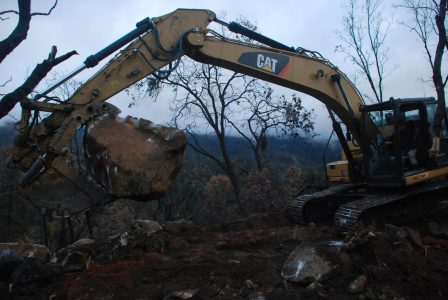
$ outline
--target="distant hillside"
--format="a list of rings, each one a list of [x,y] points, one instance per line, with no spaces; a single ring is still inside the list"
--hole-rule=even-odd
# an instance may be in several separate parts
[[[269,137],[266,151],[262,153],[264,158],[272,162],[284,164],[289,164],[298,167],[307,168],[320,167],[324,165],[322,160],[326,142],[320,139],[311,139],[299,138],[301,139]],[[253,160],[253,154],[247,141],[239,137],[227,137],[226,141],[231,157],[239,157],[243,156],[249,160]],[[205,149],[218,156],[220,152],[219,145],[215,136],[207,135],[196,135],[196,139]],[[336,141],[332,141],[326,156],[327,161],[331,161],[339,159],[340,153],[339,147]],[[195,155],[194,150],[188,147],[187,155]]]
[[[301,138],[297,139],[291,138],[285,138],[269,137],[267,141],[267,147],[266,151],[262,153],[264,159],[273,162],[280,164],[290,165],[303,168],[320,168],[323,164],[322,158],[326,142],[321,139],[317,139]],[[252,162],[253,158],[253,154],[247,142],[240,137],[230,136],[225,139],[231,156],[234,157],[244,158],[247,162]],[[204,135],[198,134],[196,137],[197,141],[208,151],[217,156],[221,155],[216,137],[209,135]],[[17,131],[10,125],[0,126],[0,145],[11,145],[14,141]],[[340,152],[337,142],[333,141],[330,146],[326,156],[327,161],[337,160]],[[186,155],[195,160],[197,154],[192,148],[188,147]]]

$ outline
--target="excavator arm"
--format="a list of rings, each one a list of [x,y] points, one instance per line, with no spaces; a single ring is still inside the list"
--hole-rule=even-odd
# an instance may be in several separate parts
[[[323,59],[309,56],[305,54],[277,49],[269,47],[243,43],[218,36],[211,36],[205,32],[197,32],[187,35],[188,50],[187,55],[197,61],[218,66],[248,75],[310,95],[319,100],[336,113],[341,120],[357,135],[357,131],[353,126],[353,121],[360,118],[359,106],[363,103],[358,91],[345,75],[329,62]]]
[[[79,70],[96,65],[99,61],[119,48],[135,35],[134,39],[91,78],[79,88],[71,98],[64,102],[52,105],[45,100],[39,102],[39,98],[49,99],[45,96],[53,87],[33,100],[27,99],[22,102],[23,110],[21,124],[21,132],[13,154],[13,161],[21,166],[26,171],[21,181],[25,185],[34,181],[58,160],[62,163],[66,160],[67,150],[78,128],[98,117],[115,110],[113,106],[104,101],[147,76],[167,76],[176,66],[180,58],[185,55],[197,61],[222,67],[230,70],[248,75],[310,95],[324,103],[331,114],[335,113],[351,132],[357,141],[361,141],[359,130],[360,108],[363,103],[362,97],[355,87],[342,72],[328,61],[312,53],[287,47],[279,43],[234,23],[228,24],[217,19],[215,14],[209,10],[179,9],[169,14],[141,22],[134,31],[87,59],[82,67],[69,76],[79,73]],[[227,27],[232,31],[246,35],[260,43],[249,44],[226,38],[209,29],[209,24],[214,21]],[[53,113],[37,125],[32,117],[31,111],[51,111]],[[347,157],[350,151],[344,139],[342,143]],[[340,140],[345,138],[340,133]]]

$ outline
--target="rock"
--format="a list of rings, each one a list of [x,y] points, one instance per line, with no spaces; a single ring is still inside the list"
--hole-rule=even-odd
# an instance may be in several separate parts
[[[350,259],[346,253],[341,251],[340,247],[330,242],[322,242],[317,244],[305,243],[298,246],[289,256],[285,262],[281,273],[282,277],[290,281],[291,281],[303,284],[309,284],[316,281],[320,282],[332,277],[336,274],[349,263]]]
[[[420,234],[417,230],[414,229],[409,227],[405,227],[406,233],[407,231],[408,240],[415,246],[422,248],[424,248],[424,246],[423,246]]]
[[[105,189],[108,193],[120,198],[125,198],[146,201],[159,198],[166,193],[181,167],[187,140],[184,133],[179,130],[155,124],[147,120],[128,117],[121,121],[117,117],[110,115],[96,119],[89,127],[87,137],[87,151],[92,171],[96,179]]]
[[[86,238],[82,238],[62,249],[58,250],[55,254],[50,260],[51,263],[63,262],[66,258],[71,252],[78,252],[83,253],[87,255],[93,256],[97,254],[99,250],[99,244],[94,239]]]
[[[172,292],[163,299],[165,300],[182,300],[191,299],[200,291],[197,289],[187,289],[185,290],[181,290]]]
[[[93,254],[97,245],[95,240],[93,239],[87,238],[83,238],[76,241],[72,244],[68,246],[57,253],[63,253],[61,254],[65,256],[66,254],[70,252],[75,251]]]
[[[135,225],[143,230],[146,235],[148,236],[152,234],[161,230],[162,230],[162,226],[156,221],[150,220],[136,220]]]
[[[43,261],[47,261],[49,257],[49,252],[50,254],[49,248],[44,245],[38,244],[31,244],[30,248],[28,249],[28,253],[24,253],[26,257],[36,257],[42,259]]]
[[[62,262],[61,267],[62,265],[62,272],[79,272],[85,270],[90,261],[90,257],[88,254],[77,251],[70,251]]]
[[[365,275],[361,275],[355,279],[349,284],[348,289],[349,293],[353,294],[357,294],[362,292],[364,290],[366,282],[367,282],[367,278]]]
[[[428,225],[430,233],[434,236],[440,238],[448,239],[448,226],[446,225],[442,225],[434,222],[430,222]]]
[[[423,244],[422,243],[420,233],[416,230],[409,227],[398,227],[394,225],[389,224],[385,224],[385,232],[390,236],[401,240],[405,240],[409,241],[412,245],[422,248],[424,248]]]
[[[68,247],[70,248],[77,249],[81,247],[87,246],[95,244],[95,240],[94,239],[86,238],[82,238],[76,241]]]
[[[129,234],[126,232],[124,233],[120,236],[120,238],[119,242],[122,247],[124,247],[128,245],[129,239]]]
[[[377,299],[375,295],[371,289],[367,289],[366,293],[364,295],[365,299],[368,300],[375,300]]]
[[[321,297],[325,296],[325,290],[322,284],[321,284],[317,282],[313,282],[306,287],[304,291],[304,295],[307,297],[312,297],[321,296]]]
[[[14,285],[15,290],[20,286],[24,287],[27,286],[33,282],[40,280],[44,281],[47,279],[56,277],[61,274],[61,266],[58,264],[47,263],[43,263],[42,260],[36,257],[26,257],[17,269],[11,274],[10,279],[10,283]]]
[[[372,231],[369,231],[366,236],[368,238],[376,238],[375,232],[374,234]]]
[[[386,233],[390,236],[393,237],[395,237],[399,239],[406,239],[408,235],[405,229],[401,227],[398,227],[394,225],[390,224],[385,224],[384,228]]]
[[[251,280],[247,279],[246,281],[245,279],[245,285],[250,289],[255,288],[259,285],[254,284]]]
[[[247,299],[250,300],[266,300],[266,299],[265,295],[261,292],[254,292],[250,294]]]
[[[9,249],[3,249],[1,250],[0,251],[0,281],[7,282],[9,282],[10,275],[15,271],[24,260],[22,256],[18,251]]]
[[[10,243],[0,243],[0,250],[9,249],[9,250],[13,250],[19,252],[21,256],[26,257],[36,257],[40,258],[44,262],[48,260],[49,256],[49,248],[44,245],[39,244],[23,243],[12,242]]]
[[[179,221],[168,222],[164,223],[163,228],[165,231],[169,233],[174,235],[178,235],[191,229],[195,227],[191,221],[183,220],[177,220]]]
[[[175,238],[174,240],[170,242],[168,247],[169,249],[169,251],[175,252],[184,250],[184,251],[188,249],[189,248],[189,244],[185,239],[181,238]]]
[[[124,200],[119,200],[111,203],[107,205],[100,207],[92,217],[93,231],[93,235],[96,241],[101,242],[114,239],[113,236],[117,235],[118,237],[124,232],[130,232],[135,223],[135,215],[132,209],[126,203]]]
[[[341,245],[341,249],[350,252],[348,251],[352,251],[359,245],[354,241],[347,241],[349,242],[345,242]]]

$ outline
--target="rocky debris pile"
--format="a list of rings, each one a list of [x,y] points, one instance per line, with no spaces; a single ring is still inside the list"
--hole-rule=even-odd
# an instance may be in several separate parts
[[[169,222],[162,224],[149,220],[137,220],[130,231],[119,233],[103,241],[85,238],[38,261],[35,257],[31,261],[14,250],[4,253],[9,260],[3,260],[0,254],[0,269],[8,266],[8,277],[0,288],[14,296],[34,298],[73,299],[230,299],[444,299],[448,293],[446,278],[448,267],[448,252],[444,245],[445,239],[433,236],[426,228],[397,227],[389,224],[381,231],[369,229],[342,236],[329,228],[314,225],[300,226],[290,222],[279,214],[257,214],[246,219],[209,228],[198,227],[187,221]]]
[[[447,241],[417,230],[409,227],[402,227],[386,224],[384,230],[380,231],[370,228],[362,231],[347,235],[343,241],[327,241],[315,243],[302,243],[290,254],[283,266],[282,275],[286,280],[296,283],[305,287],[303,295],[320,298],[335,298],[345,291],[347,299],[352,295],[358,295],[358,299],[440,299],[448,296],[448,291],[445,276],[447,272],[448,262],[440,260],[440,256],[447,258],[446,245]],[[436,225],[429,223],[429,234],[440,232],[439,236],[443,236],[443,230],[434,230]]]

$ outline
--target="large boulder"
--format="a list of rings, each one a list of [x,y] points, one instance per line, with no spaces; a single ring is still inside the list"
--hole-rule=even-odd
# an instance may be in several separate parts
[[[89,124],[85,141],[85,153],[80,152],[76,155],[59,155],[52,162],[52,166],[28,189],[24,190],[31,201],[38,207],[47,209],[49,213],[55,212],[59,215],[68,213],[73,214],[84,211],[95,204],[99,206],[107,203],[110,199],[107,194],[115,198],[125,198],[146,201],[159,198],[165,194],[174,180],[182,165],[186,143],[186,138],[183,132],[176,129],[158,125],[146,120],[127,117],[123,120],[111,114],[94,118]],[[81,175],[83,168],[87,167],[89,176]],[[78,136],[78,144],[85,140],[82,136]],[[85,167],[83,156],[87,158]]]
[[[281,273],[282,277],[289,281],[295,282],[306,285],[315,282],[322,282],[332,277],[340,272],[349,265],[350,259],[346,253],[342,251],[339,243],[330,241],[331,242],[309,243],[303,243],[294,249],[285,262]]]
[[[147,120],[128,117],[122,120],[112,115],[107,115],[96,119],[89,127],[87,137],[87,151],[90,165],[96,179],[106,190],[109,194],[119,197],[145,201],[158,198],[165,194],[181,167],[187,140],[183,132],[176,129],[155,124]]]

